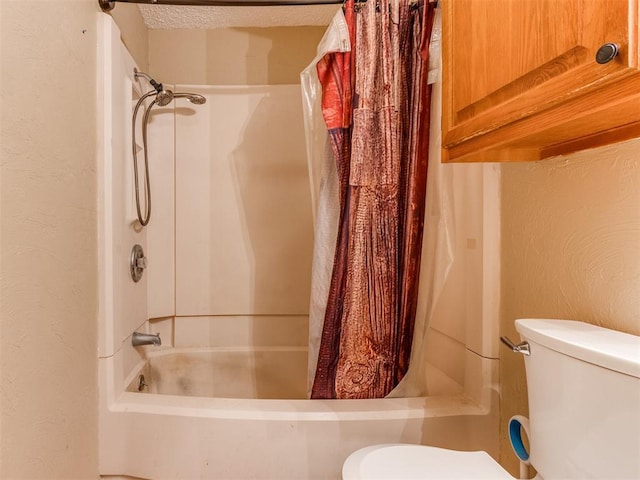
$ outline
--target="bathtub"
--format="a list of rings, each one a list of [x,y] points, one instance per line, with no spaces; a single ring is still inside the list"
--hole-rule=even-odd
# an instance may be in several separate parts
[[[421,443],[451,448],[497,450],[490,441],[496,438],[496,398],[484,405],[471,398],[461,388],[433,367],[429,372],[431,396],[427,397],[360,400],[305,400],[306,349],[297,347],[229,348],[170,348],[149,349],[144,360],[126,380],[127,387],[120,395],[113,395],[101,409],[100,471],[103,476],[117,475],[149,479],[272,479],[276,480],[339,479],[342,464],[348,455],[359,448],[376,443]],[[101,365],[101,375],[109,377],[109,364],[118,364],[116,356]]]
[[[303,347],[225,347],[217,348],[205,347],[203,348],[171,348],[150,353],[144,366],[127,388],[128,391],[138,391],[156,394],[218,398],[299,400],[306,398],[307,349]]]

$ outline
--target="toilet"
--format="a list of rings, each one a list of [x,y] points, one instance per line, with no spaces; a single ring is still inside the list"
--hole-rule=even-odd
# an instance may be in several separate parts
[[[530,414],[529,425],[531,452],[521,452],[538,472],[535,480],[606,479],[615,480],[640,479],[640,337],[576,321],[543,319],[519,319],[514,323],[524,342],[514,348],[524,354]],[[420,445],[388,444],[367,447],[352,453],[343,464],[342,480],[477,479],[510,479],[514,478],[485,452],[465,452]]]

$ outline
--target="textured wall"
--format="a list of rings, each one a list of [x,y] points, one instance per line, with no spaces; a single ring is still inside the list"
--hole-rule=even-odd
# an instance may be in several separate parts
[[[149,68],[152,75],[162,82],[184,84],[219,85],[256,85],[295,84],[300,82],[299,74],[315,56],[317,45],[327,27],[274,27],[270,28],[237,28],[202,30],[149,30]]]
[[[0,1],[1,61],[1,103],[0,232],[1,252],[0,275],[0,478],[10,479],[97,478],[97,394],[96,363],[97,337],[96,175],[95,76],[97,2],[93,0],[60,0],[52,2],[26,0]]]
[[[518,338],[513,325],[515,318],[538,317],[574,319],[640,335],[640,163],[640,139],[631,141],[542,162],[505,164],[502,168],[502,243],[502,302],[501,334]],[[502,409],[501,418],[502,462],[517,474],[517,464],[506,437],[506,423],[513,414],[527,414],[525,374],[522,357],[501,349],[501,373]]]
[[[330,4],[326,5],[289,5],[267,6],[262,5],[254,6],[198,6],[138,5],[148,29],[215,29],[235,27],[269,27],[315,25],[328,25],[340,6],[339,4]]]

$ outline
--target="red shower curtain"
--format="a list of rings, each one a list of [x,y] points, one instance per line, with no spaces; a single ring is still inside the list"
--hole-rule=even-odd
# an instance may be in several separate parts
[[[352,44],[351,52],[329,54],[317,65],[318,74],[323,90],[322,106],[340,179],[340,222],[332,277],[311,398],[377,398],[386,396],[402,378],[407,370],[413,336],[426,190],[430,89],[427,83],[427,52],[434,11],[433,4],[410,4],[408,0],[394,0],[390,5],[372,0],[356,5],[350,0],[344,6]]]

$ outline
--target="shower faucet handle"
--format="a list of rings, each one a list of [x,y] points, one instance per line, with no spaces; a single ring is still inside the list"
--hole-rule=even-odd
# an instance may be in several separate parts
[[[509,338],[505,336],[501,336],[500,339],[504,344],[510,348],[513,352],[522,354],[528,357],[531,353],[529,343],[525,341],[518,344],[514,344]]]
[[[148,265],[148,261],[141,246],[137,244],[132,248],[129,261],[130,267],[130,273],[133,281],[137,283],[142,278],[144,271]]]

